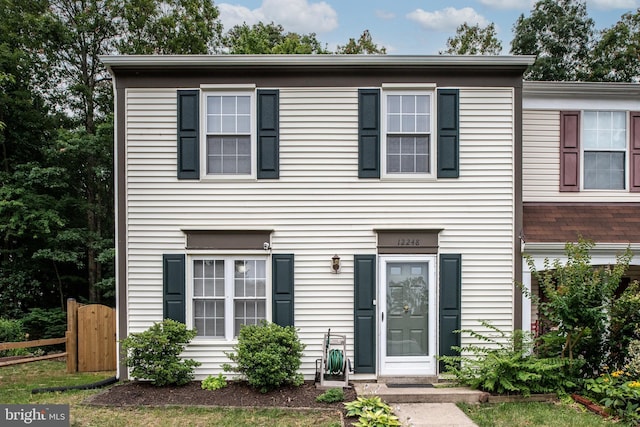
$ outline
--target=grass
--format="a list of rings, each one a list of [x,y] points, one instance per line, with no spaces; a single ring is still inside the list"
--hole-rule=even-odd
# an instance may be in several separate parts
[[[114,372],[66,374],[66,363],[55,361],[42,361],[0,368],[0,404],[70,404],[71,426],[130,427],[216,426],[225,427],[245,427],[261,425],[276,425],[286,427],[337,427],[341,425],[339,414],[322,411],[301,411],[270,409],[249,410],[194,407],[174,407],[152,408],[145,407],[119,408],[94,407],[83,404],[84,399],[102,390],[87,390],[32,394],[32,388],[55,387],[88,384],[114,376]]]
[[[508,403],[475,405],[463,404],[457,405],[480,427],[509,427],[524,426],[547,427],[612,427],[616,423],[589,412],[578,404],[531,402],[529,403]]]

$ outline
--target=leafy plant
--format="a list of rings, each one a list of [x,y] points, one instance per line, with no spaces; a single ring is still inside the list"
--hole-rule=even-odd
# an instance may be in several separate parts
[[[627,371],[621,370],[610,372],[606,371],[595,379],[589,379],[585,380],[585,389],[588,396],[596,400],[609,410],[610,413],[621,418],[625,421],[634,426],[640,424],[640,379]]]
[[[201,364],[193,359],[181,359],[179,356],[191,339],[196,336],[196,330],[188,330],[184,324],[170,319],[166,319],[162,322],[156,323],[144,332],[130,334],[126,339],[122,340],[122,347],[125,354],[125,361],[132,370],[132,376],[136,378],[149,379],[156,387],[171,384],[183,385],[194,379],[193,369]]]
[[[619,297],[613,300],[611,306],[609,320],[609,335],[606,341],[608,352],[607,365],[620,369],[624,367],[625,359],[634,354],[631,350],[630,343],[635,340],[640,340],[640,284],[637,282],[632,282]]]
[[[202,389],[211,390],[216,390],[221,389],[227,386],[227,378],[220,373],[215,377],[210,375],[202,381],[201,386]]]
[[[332,403],[339,402],[344,400],[344,393],[343,389],[339,388],[331,388],[326,391],[320,395],[316,397],[316,401],[326,403]]]
[[[349,402],[344,404],[347,411],[346,417],[359,417],[359,421],[353,425],[360,427],[376,426],[374,427],[391,426],[399,426],[401,425],[397,417],[392,414],[391,407],[381,400],[380,396],[366,396],[358,397],[355,401]]]
[[[347,412],[346,417],[352,417],[361,416],[366,412],[375,412],[379,410],[382,410],[391,414],[391,407],[381,400],[380,396],[362,396],[351,402],[344,403]]]
[[[374,412],[370,411],[364,412],[357,422],[352,425],[360,427],[374,427],[397,426],[402,426],[397,416],[396,416],[381,409]]]
[[[233,361],[235,365],[223,363],[223,369],[228,372],[237,372],[245,376],[249,384],[257,388],[263,393],[286,384],[301,385],[304,380],[302,374],[297,372],[301,363],[302,353],[305,347],[299,340],[296,329],[292,326],[283,327],[273,323],[263,321],[258,325],[247,325],[242,327],[239,334],[237,343],[234,347],[235,352],[225,353],[229,359]]]
[[[521,331],[516,331],[511,335],[504,332],[484,320],[481,324],[493,332],[494,336],[485,335],[473,330],[463,330],[459,333],[468,333],[471,337],[490,345],[470,345],[456,349],[464,356],[444,356],[440,358],[445,364],[449,373],[453,374],[459,382],[472,388],[500,394],[511,393],[521,394],[527,396],[533,393],[547,393],[551,392],[564,393],[577,387],[577,368],[582,364],[576,360],[572,365],[567,359],[557,358],[538,358],[532,352],[532,342],[530,337]]]

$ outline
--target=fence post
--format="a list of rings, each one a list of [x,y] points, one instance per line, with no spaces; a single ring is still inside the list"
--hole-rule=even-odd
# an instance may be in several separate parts
[[[67,299],[67,330],[65,336],[66,337],[67,369],[68,374],[77,372],[77,335],[78,331],[77,318],[77,302],[72,298]]]

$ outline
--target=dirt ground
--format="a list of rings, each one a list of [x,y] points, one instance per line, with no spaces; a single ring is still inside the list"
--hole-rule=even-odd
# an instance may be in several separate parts
[[[145,382],[132,381],[116,385],[101,393],[93,396],[90,403],[99,405],[116,406],[175,405],[207,405],[221,407],[268,407],[291,408],[311,408],[334,409],[345,413],[343,402],[329,403],[322,403],[315,400],[325,390],[317,390],[313,382],[308,381],[299,387],[287,386],[265,393],[261,393],[244,382],[230,381],[227,387],[217,390],[202,390],[200,381],[195,381],[183,386],[171,386],[157,387]],[[357,396],[354,388],[344,388],[345,397],[344,402],[355,400]],[[347,426],[352,421],[358,421],[347,419]]]

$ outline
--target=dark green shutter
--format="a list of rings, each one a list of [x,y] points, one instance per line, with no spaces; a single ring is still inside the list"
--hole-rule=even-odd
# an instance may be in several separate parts
[[[453,332],[460,329],[461,323],[461,255],[457,254],[440,254],[440,299],[439,303],[440,307],[439,314],[439,356],[459,354],[450,347],[454,346],[460,346],[460,334]],[[441,371],[445,368],[441,361],[440,366]]]
[[[459,89],[439,89],[437,95],[437,178],[459,178]]]
[[[177,97],[177,112],[178,116],[177,129],[177,175],[178,179],[199,179],[199,90],[179,90]]]
[[[380,91],[377,89],[359,89],[358,93],[359,107],[358,142],[358,178],[380,178]]]
[[[355,355],[354,368],[356,373],[375,373],[376,367],[376,312],[374,302],[376,298],[376,255],[355,255],[354,262],[355,273],[354,277],[355,299]]]
[[[185,254],[165,254],[163,257],[163,319],[172,319],[180,322],[185,323],[185,285],[186,281],[185,276]]]
[[[272,273],[273,281],[272,285],[273,293],[273,309],[272,322],[282,326],[290,326],[294,325],[294,254],[274,254],[272,257]]]
[[[257,179],[275,179],[279,178],[279,90],[257,90]]]

